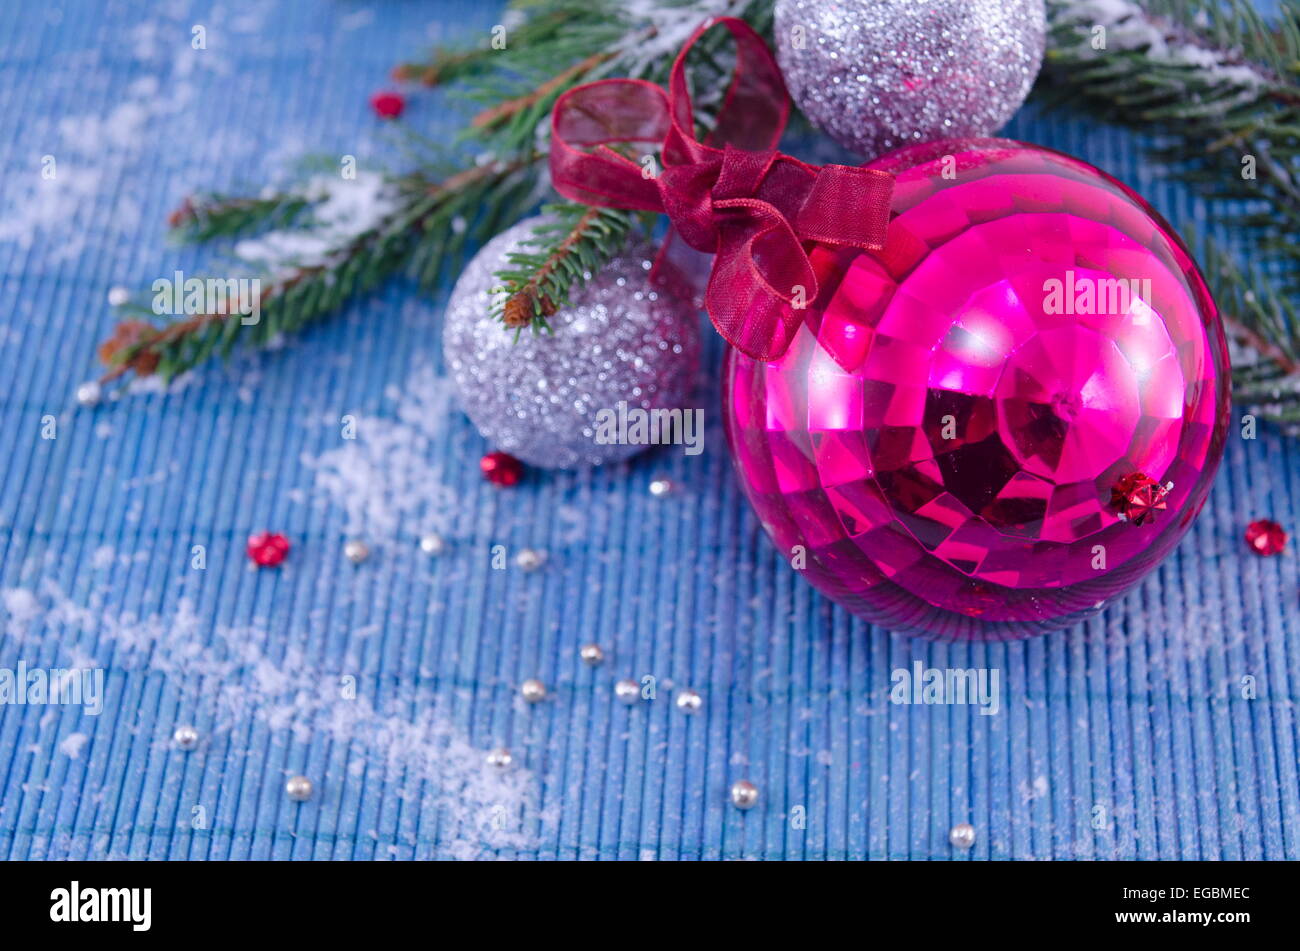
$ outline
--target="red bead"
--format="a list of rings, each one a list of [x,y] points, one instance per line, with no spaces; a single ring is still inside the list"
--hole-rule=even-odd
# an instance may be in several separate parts
[[[1285,548],[1288,536],[1286,532],[1281,525],[1274,521],[1266,519],[1260,519],[1251,522],[1248,526],[1245,535],[1246,542],[1255,553],[1262,556],[1269,556],[1281,553]]]
[[[508,487],[516,485],[520,480],[523,474],[523,465],[520,460],[507,453],[498,451],[485,454],[480,461],[480,468],[485,478],[495,485]]]
[[[267,567],[278,565],[284,561],[290,549],[290,543],[284,535],[278,533],[262,532],[250,536],[247,543],[247,553],[250,559],[260,566]]]
[[[1120,517],[1136,525],[1141,525],[1148,519],[1153,517],[1155,511],[1167,509],[1167,498],[1170,490],[1169,486],[1162,485],[1140,471],[1123,477],[1111,489],[1111,503],[1118,510]]]
[[[373,109],[381,118],[391,119],[400,116],[405,106],[405,98],[398,93],[390,91],[381,91],[372,95],[370,102]]]

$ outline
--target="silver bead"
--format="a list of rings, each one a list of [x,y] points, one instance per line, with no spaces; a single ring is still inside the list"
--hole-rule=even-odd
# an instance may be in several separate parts
[[[511,752],[507,749],[503,747],[490,751],[486,757],[486,762],[488,766],[498,769],[503,769],[507,768],[512,764],[513,758]]]
[[[370,555],[370,550],[367,544],[363,540],[357,539],[353,539],[346,542],[344,548],[344,555],[354,564],[359,564],[367,560]]]
[[[431,532],[420,537],[419,546],[424,555],[435,556],[442,554],[445,550],[446,544],[442,536],[435,532]]]
[[[526,680],[521,684],[520,693],[523,699],[530,704],[534,704],[544,700],[547,694],[547,689],[544,683],[540,679],[531,678]]]
[[[96,381],[87,381],[77,386],[75,393],[76,402],[83,406],[92,406],[100,402],[102,395],[102,386]]]
[[[656,498],[663,498],[671,494],[674,488],[673,482],[667,478],[659,478],[652,481],[649,486],[649,491],[652,496]]]
[[[949,841],[955,847],[965,850],[973,847],[976,837],[976,831],[972,824],[966,823],[959,823],[951,828],[949,835]]]
[[[546,559],[545,553],[540,551],[529,548],[523,548],[515,555],[515,564],[522,570],[526,572],[530,572],[538,570],[544,563]]]
[[[677,692],[675,698],[675,705],[683,714],[691,715],[696,713],[702,708],[703,698],[695,689],[685,688]]]
[[[197,745],[199,740],[199,734],[196,728],[190,725],[182,725],[175,728],[173,735],[173,741],[178,748],[182,750],[187,751],[194,749]]]
[[[594,643],[585,645],[580,648],[579,654],[582,661],[589,666],[599,666],[604,660],[604,650],[597,644]]]
[[[730,800],[735,807],[743,811],[751,809],[759,802],[759,792],[756,786],[749,781],[741,779],[735,782],[731,787],[729,792]]]
[[[303,802],[311,798],[314,790],[312,781],[306,777],[301,775],[292,777],[286,782],[285,789],[286,794],[292,801]]]
[[[629,706],[638,702],[640,698],[640,685],[633,679],[623,679],[616,682],[614,686],[614,695],[619,702]]]
[[[125,287],[119,285],[110,288],[107,294],[107,301],[110,306],[115,307],[120,307],[128,303],[130,299],[130,291]]]

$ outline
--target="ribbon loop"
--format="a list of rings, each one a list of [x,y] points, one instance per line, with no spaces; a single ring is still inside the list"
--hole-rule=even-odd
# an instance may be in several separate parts
[[[642,80],[610,79],[579,86],[558,98],[553,111],[550,162],[553,185],[563,196],[589,205],[664,212],[687,244],[716,256],[704,299],[714,325],[730,344],[754,359],[771,360],[784,353],[803,320],[798,309],[817,297],[817,281],[804,244],[818,242],[877,250],[885,245],[894,176],[882,171],[837,165],[813,166],[775,151],[788,119],[790,103],[778,66],[760,36],[741,19],[721,18],[704,24],[693,33],[674,61],[667,91]],[[726,26],[736,43],[736,66],[713,131],[702,142],[696,137],[686,69],[687,53],[706,31],[716,25]],[[613,146],[650,144],[660,149],[665,168],[657,177]]]

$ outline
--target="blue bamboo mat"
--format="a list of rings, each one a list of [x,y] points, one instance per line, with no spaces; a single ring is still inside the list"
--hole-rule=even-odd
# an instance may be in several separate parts
[[[660,451],[606,472],[542,475],[507,493],[483,484],[475,464],[486,446],[453,404],[438,346],[442,302],[398,281],[282,347],[90,410],[75,407],[74,385],[95,373],[95,347],[115,323],[105,299],[110,286],[141,288],[179,268],[197,275],[223,251],[168,247],[164,216],[192,189],[256,189],[307,153],[356,156],[364,169],[394,154],[394,140],[366,105],[395,62],[498,22],[497,5],[465,2],[40,2],[12,0],[0,8],[0,559],[0,667],[104,669],[103,710],[36,704],[0,706],[0,856],[11,858],[654,858],[1298,858],[1300,851],[1296,700],[1300,685],[1300,611],[1294,550],[1272,560],[1250,556],[1240,537],[1249,518],[1269,516],[1300,529],[1300,445],[1265,428],[1253,442],[1234,437],[1210,503],[1177,554],[1124,600],[1084,627],[1017,644],[940,645],[889,634],[848,617],[794,575],[767,542],[734,481],[717,417],[716,372],[700,388],[711,426],[703,456]],[[1021,114],[1007,133],[1082,156],[1134,185],[1179,226],[1206,223],[1203,209],[1145,165],[1133,138],[1074,119]],[[891,705],[891,671],[922,665],[998,669],[1002,707]],[[295,548],[280,571],[251,571],[242,542],[262,527],[286,532]],[[409,121],[436,139],[456,126],[448,102],[427,92],[412,99]],[[548,565],[536,574],[491,569],[492,545],[544,549]],[[654,676],[658,699],[628,708],[613,701],[613,681]],[[727,804],[728,785],[743,777],[760,787],[760,806],[744,814]],[[954,854],[946,832],[962,820],[978,829],[973,851]],[[415,539],[437,526],[450,542],[441,559],[423,557]],[[694,718],[672,707],[672,690],[689,685],[705,698]],[[316,783],[311,802],[290,803],[282,784],[297,773]],[[549,684],[548,700],[526,708],[516,690],[530,676]],[[341,553],[351,535],[369,540],[374,556],[356,568]],[[199,747],[182,753],[169,740],[179,723],[198,727]],[[610,659],[593,670],[576,657],[583,643],[600,642]],[[484,752],[505,745],[515,763],[502,773],[484,766]],[[667,500],[646,490],[662,474],[679,485]],[[340,439],[342,417],[358,421],[358,440]],[[204,27],[207,50],[191,49],[195,25]]]

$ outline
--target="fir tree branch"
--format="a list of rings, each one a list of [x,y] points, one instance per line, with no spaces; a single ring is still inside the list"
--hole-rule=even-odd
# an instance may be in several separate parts
[[[629,18],[624,35],[612,49],[598,51],[555,74],[528,93],[507,100],[479,114],[471,127],[476,130],[501,129],[506,140],[533,142],[538,123],[546,120],[557,97],[607,67],[665,84],[682,38],[675,36],[660,49],[655,46],[665,28],[685,22],[693,30],[705,13],[743,15],[761,32],[771,32],[771,7],[760,0],[668,0],[657,5],[641,5],[643,15],[653,7],[658,19]],[[559,204],[548,209],[559,219],[537,229],[532,250],[512,253],[511,266],[497,273],[506,291],[496,305],[498,314],[508,327],[532,326],[534,330],[548,329],[547,319],[568,301],[570,292],[595,274],[625,239],[637,216],[630,213],[605,209],[590,210],[576,204]],[[730,38],[721,30],[704,36],[691,58],[693,86],[706,92],[726,88],[731,65],[721,51],[729,48]],[[696,97],[697,115],[705,126],[710,122],[710,98]],[[700,19],[680,21],[673,16],[687,16],[692,7]],[[643,225],[647,233],[653,229],[653,215]],[[597,0],[589,10],[603,5]]]
[[[185,243],[199,243],[219,237],[228,237],[256,229],[287,225],[312,202],[301,194],[286,193],[254,198],[231,196],[209,193],[199,193],[188,197],[167,217],[173,238]]]
[[[110,382],[130,372],[143,376],[155,373],[166,381],[217,354],[228,356],[240,340],[260,347],[338,309],[347,300],[405,268],[425,285],[436,283],[447,268],[461,260],[467,241],[481,241],[502,228],[502,216],[519,213],[534,199],[537,155],[509,163],[493,163],[469,168],[437,183],[415,174],[393,182],[401,197],[379,220],[331,248],[314,263],[293,266],[269,275],[259,296],[260,320],[245,324],[236,313],[199,313],[160,326],[134,317],[121,322],[99,353],[108,368],[100,382]]]
[[[524,112],[537,112],[540,108],[542,112],[549,113],[551,104],[566,90],[575,86],[594,69],[612,58],[613,54],[609,52],[598,52],[563,70],[530,93],[507,100],[480,112],[471,121],[471,128],[482,129],[499,126],[502,122]]]
[[[479,105],[479,116],[466,131],[486,163],[445,177],[417,158],[418,171],[394,181],[403,199],[377,222],[329,246],[319,260],[289,262],[271,268],[260,298],[260,321],[248,325],[223,313],[193,314],[159,326],[149,309],[124,307],[124,318],[101,349],[108,381],[132,372],[169,378],[219,353],[227,356],[238,342],[260,347],[336,309],[347,299],[403,268],[428,287],[459,262],[468,246],[483,242],[524,215],[537,200],[539,134],[556,98],[579,83],[617,73],[664,83],[681,42],[703,19],[723,15],[741,16],[770,35],[770,0],[651,0],[630,4],[617,0],[512,0],[510,30],[467,49],[438,51],[427,62],[402,64],[393,71],[399,79],[417,78],[429,85],[458,82]],[[551,209],[553,224],[539,228],[536,245],[516,253],[501,278],[509,291],[500,304],[514,296],[511,319],[539,327],[621,247],[638,215],[562,204]],[[313,219],[323,197],[306,191],[253,198],[203,194],[189,198],[169,219],[176,237],[194,242],[258,231],[300,233],[311,245],[332,234]],[[691,61],[701,124],[709,124],[710,91],[724,87],[729,64],[725,37],[718,31],[705,37]],[[411,145],[420,145],[418,135],[410,131]]]
[[[404,62],[394,68],[393,75],[397,81],[416,81],[430,87],[476,78],[500,68],[502,54],[512,48],[548,49],[554,46],[566,29],[592,16],[595,4],[559,3],[511,3],[510,8],[524,15],[521,20],[501,37],[507,45],[502,49],[494,48],[491,37],[485,37],[479,45],[467,47],[438,47],[423,61]]]

